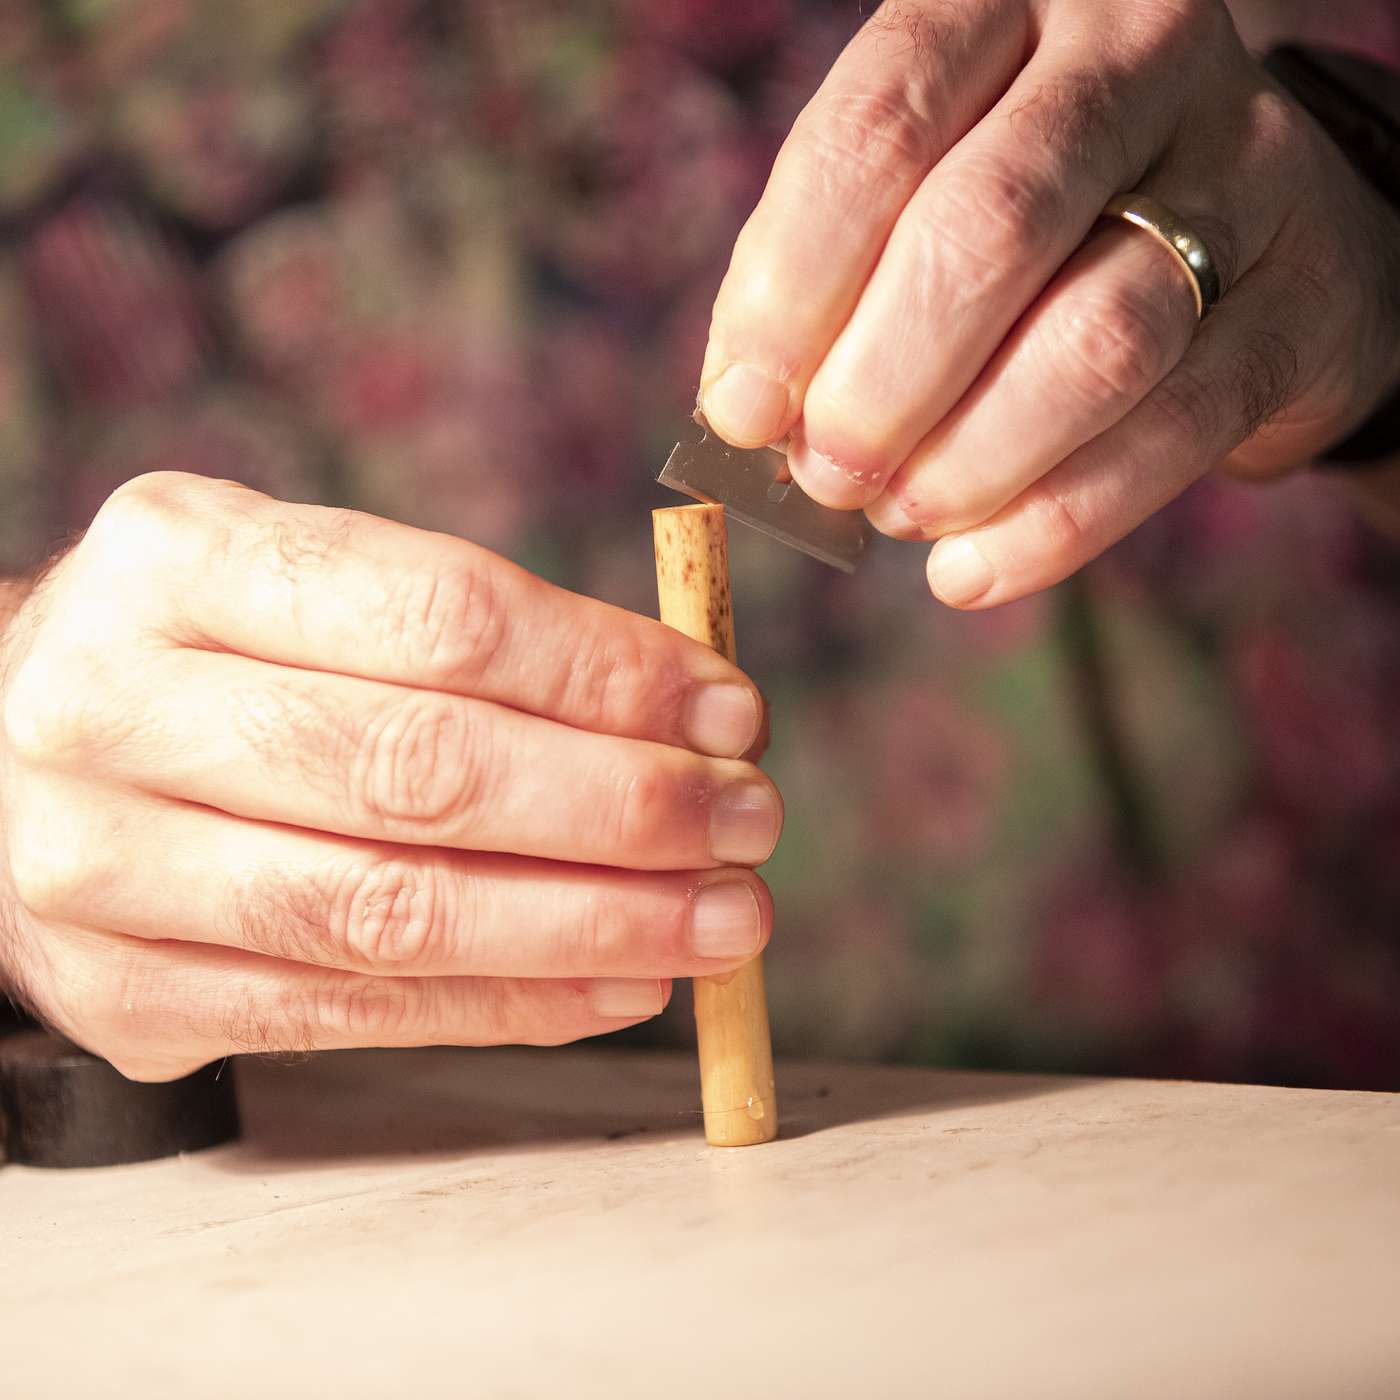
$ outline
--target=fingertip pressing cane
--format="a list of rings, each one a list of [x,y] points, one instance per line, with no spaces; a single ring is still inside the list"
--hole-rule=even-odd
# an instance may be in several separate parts
[[[712,1145],[734,1147],[771,1142],[778,1134],[778,1117],[762,961],[761,955],[733,972],[694,978],[694,1000],[706,1140]],[[725,508],[721,505],[704,504],[654,510],[653,521],[661,621],[718,651],[730,661],[736,660],[728,566]]]

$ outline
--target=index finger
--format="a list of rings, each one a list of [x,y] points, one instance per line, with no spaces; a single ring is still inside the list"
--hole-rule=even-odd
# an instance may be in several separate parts
[[[855,36],[796,121],[774,164],[768,185],[739,237],[716,302],[701,380],[701,407],[714,430],[738,446],[757,446],[783,437],[798,419],[807,385],[853,309],[901,212],[932,167],[984,113],[1007,85],[1025,48],[1026,7],[1020,0],[962,0],[955,4],[885,3]]]
[[[682,746],[718,757],[741,757],[759,737],[765,707],[753,682],[718,654],[654,620],[566,591],[467,541],[348,511],[288,504],[232,483],[160,472],[130,481],[108,501],[88,534],[97,558],[123,558],[129,588],[144,590],[142,614],[176,645],[236,652],[259,660],[486,699],[586,730]],[[93,581],[104,591],[114,587],[110,576]]]

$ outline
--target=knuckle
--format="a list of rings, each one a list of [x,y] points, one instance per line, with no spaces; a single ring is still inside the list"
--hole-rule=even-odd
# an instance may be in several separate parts
[[[173,503],[187,500],[192,487],[196,487],[200,479],[190,474],[174,471],[153,471],[130,478],[111,491],[98,516],[110,511],[160,511]]]
[[[407,1030],[413,1019],[415,999],[419,985],[417,979],[360,976],[352,973],[338,973],[314,980],[304,991],[295,1010],[287,1013],[287,1024],[300,1034],[302,1042],[313,1047],[327,1040],[333,1043],[342,1040],[370,1044],[395,1040]],[[301,1048],[294,1040],[290,1046],[276,1048]]]
[[[622,965],[634,940],[632,922],[628,915],[625,900],[606,892],[596,892],[588,898],[574,928],[566,935],[573,944],[572,950],[561,949],[560,962],[599,972]],[[658,929],[648,931],[661,938],[664,932]]]
[[[132,478],[107,497],[75,554],[75,563],[88,585],[85,603],[102,615],[107,611],[97,600],[106,596],[118,581],[126,594],[128,610],[133,601],[142,607],[159,606],[172,575],[184,576],[184,570],[207,568],[210,560],[228,552],[234,540],[247,538],[248,530],[244,516],[233,507],[238,499],[256,494],[240,484],[181,472],[163,471]]]
[[[199,491],[211,484],[192,474],[170,471],[148,473],[129,479],[111,493],[97,513],[84,541],[85,552],[95,545],[121,552],[122,556],[137,561],[163,558],[170,552],[171,544],[188,525]]]
[[[476,979],[473,985],[473,1000],[469,1038],[472,1043],[484,1045],[508,1044],[521,1042],[521,983],[518,979],[502,978]]]
[[[556,709],[568,714],[576,725],[591,729],[610,729],[626,725],[629,718],[654,712],[669,699],[654,668],[648,665],[644,645],[631,628],[591,627],[578,638],[572,662],[561,677],[561,692],[556,698]]]
[[[487,766],[481,743],[462,703],[454,697],[415,695],[408,699],[394,699],[368,728],[360,744],[351,781],[361,806],[375,819],[415,824],[437,824],[480,808],[487,799]]]
[[[675,797],[674,785],[665,773],[654,767],[642,767],[618,774],[611,802],[604,816],[603,833],[610,849],[622,853],[648,849],[656,845],[658,838],[673,822],[672,808]]]
[[[36,768],[73,768],[99,759],[124,747],[139,751],[159,737],[148,712],[144,711],[139,698],[141,676],[119,679],[115,663],[105,662],[87,642],[57,640],[36,646],[16,668],[6,688],[0,712],[0,735],[9,752]]]
[[[417,968],[435,965],[443,960],[445,928],[452,927],[454,937],[462,931],[457,909],[449,920],[444,914],[442,885],[433,870],[392,858],[355,873],[343,886],[343,893],[332,901],[329,919],[332,941],[342,949],[352,964],[369,968]]]
[[[540,1046],[561,1046],[583,1038],[592,1019],[587,1007],[587,993],[580,990],[561,995],[558,986],[536,985],[524,980],[514,980],[503,988],[502,1001],[503,1016],[496,1029],[500,1040]]]
[[[936,208],[929,211],[918,231],[923,240],[927,257],[955,276],[963,296],[978,296],[1020,273],[1044,245],[1046,230],[1060,227],[1066,215],[1064,195],[1055,182],[999,159],[965,157],[947,173]]]
[[[899,92],[836,90],[817,94],[799,119],[794,133],[806,173],[825,190],[866,188],[871,180],[909,180],[929,168],[937,151],[928,118]]]
[[[1027,502],[1027,508],[1036,525],[1042,553],[1046,561],[1056,567],[1069,567],[1092,551],[1090,526],[1076,500],[1044,478],[1034,489]]]
[[[19,904],[31,915],[45,921],[61,921],[67,914],[85,909],[89,892],[110,882],[110,874],[99,854],[100,849],[80,840],[31,840],[17,834],[12,837],[9,855],[10,883]],[[26,828],[23,809],[16,814],[16,830],[21,832]]]
[[[1093,405],[1125,410],[1137,404],[1148,394],[1164,372],[1164,338],[1156,332],[1140,302],[1130,295],[1121,294],[1077,307],[1062,319],[1052,351],[1067,366],[1070,386]]]
[[[73,739],[71,707],[57,702],[59,697],[69,692],[67,687],[54,683],[59,680],[54,667],[36,652],[32,652],[13,674],[7,687],[0,719],[5,747],[17,757],[40,763],[65,750]]]
[[[390,646],[404,653],[408,669],[427,684],[469,686],[479,682],[497,661],[507,637],[507,616],[498,585],[493,578],[489,558],[483,555],[445,568],[408,572],[396,583],[384,615]]]

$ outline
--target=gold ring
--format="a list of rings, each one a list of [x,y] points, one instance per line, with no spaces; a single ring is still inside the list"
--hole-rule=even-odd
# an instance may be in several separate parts
[[[1105,208],[1102,216],[1121,218],[1146,231],[1173,254],[1188,275],[1194,296],[1198,319],[1203,319],[1218,302],[1221,292],[1220,274],[1205,243],[1189,224],[1160,202],[1146,195],[1131,193],[1114,197]]]

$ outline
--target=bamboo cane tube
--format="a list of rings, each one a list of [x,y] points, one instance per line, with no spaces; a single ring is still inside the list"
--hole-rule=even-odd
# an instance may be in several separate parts
[[[770,1142],[778,1135],[778,1118],[762,960],[759,956],[734,972],[694,979],[694,1000],[706,1140],[712,1145],[734,1147]],[[732,661],[736,659],[727,553],[727,531],[723,506],[702,504],[653,511],[656,563],[661,621],[715,649]]]

